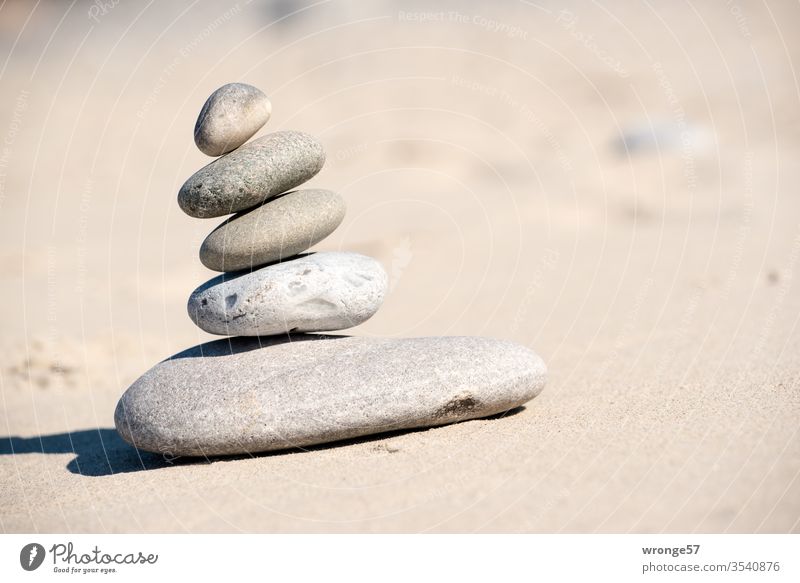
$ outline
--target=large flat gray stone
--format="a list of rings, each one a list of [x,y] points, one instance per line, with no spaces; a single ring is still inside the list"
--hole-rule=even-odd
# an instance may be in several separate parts
[[[297,255],[324,239],[340,225],[345,215],[346,206],[341,196],[329,190],[307,189],[294,191],[276,197],[251,210],[236,215],[228,219],[208,235],[202,244],[199,252],[201,262],[210,269],[222,272],[253,268]]]
[[[243,144],[266,124],[271,114],[271,103],[265,94],[255,87],[241,83],[229,83],[214,91],[204,104],[196,122],[194,132],[195,143],[202,152],[210,156],[220,156],[237,148]]]
[[[541,359],[529,349],[511,342],[479,337],[441,337],[398,339],[311,335],[258,338],[230,338],[196,346],[159,363],[137,380],[122,396],[115,412],[116,429],[125,440],[140,449],[172,455],[199,456],[253,453],[323,443],[393,430],[435,426],[492,415],[517,407],[535,397],[545,385],[546,369]]]
[[[190,317],[198,327],[211,334],[246,336],[257,336],[295,332],[308,332],[340,330],[356,326],[374,315],[384,300],[389,278],[380,263],[371,257],[349,252],[319,252],[264,267],[251,272],[225,273],[203,284],[190,295],[187,308]]]
[[[310,135],[295,131],[282,131],[273,133],[248,143],[203,167],[190,177],[182,186],[178,195],[178,203],[182,210],[192,217],[203,218],[217,217],[245,210],[255,206],[274,196],[297,187],[317,174],[324,164],[325,156],[322,145]]]

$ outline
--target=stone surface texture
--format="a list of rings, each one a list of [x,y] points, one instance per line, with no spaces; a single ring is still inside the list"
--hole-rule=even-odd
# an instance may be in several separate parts
[[[115,424],[122,438],[138,448],[175,456],[204,456],[254,453],[323,443],[394,430],[435,426],[497,414],[519,406],[536,396],[545,385],[546,369],[542,360],[526,347],[507,341],[476,337],[438,337],[399,339],[312,335],[282,336],[263,338],[230,338],[193,347],[154,366],[127,389],[116,407]]]
[[[382,303],[388,284],[388,277],[380,263],[371,257],[349,252],[321,252],[266,266],[251,272],[225,273],[203,284],[191,294],[187,305],[190,318],[203,330],[212,334],[256,336],[295,332],[340,330],[358,325],[374,315]]]
[[[237,148],[243,144],[268,122],[271,112],[271,103],[265,94],[255,87],[241,83],[231,83],[223,86],[212,93],[203,106],[196,122],[194,130],[195,143],[202,152],[210,156],[220,156]]]
[[[325,154],[322,145],[313,137],[302,132],[281,130],[250,142],[210,163],[193,174],[182,186],[178,195],[178,202],[181,209],[190,216],[198,218],[211,218],[239,212],[255,206],[272,197],[301,185],[317,174],[324,164]]]
[[[308,189],[290,192],[272,199],[253,209],[229,218],[206,237],[200,249],[200,260],[208,268],[219,272],[249,269],[291,257],[306,250],[332,233],[341,223],[345,215],[346,206],[342,197],[332,191],[317,189]]]

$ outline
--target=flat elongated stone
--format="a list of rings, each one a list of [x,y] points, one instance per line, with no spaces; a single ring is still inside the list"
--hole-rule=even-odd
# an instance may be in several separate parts
[[[203,167],[190,177],[182,186],[178,195],[178,203],[182,210],[192,217],[203,218],[217,217],[249,209],[272,197],[297,187],[317,174],[324,164],[325,156],[322,146],[315,138],[302,132],[292,131],[282,131],[273,133],[248,143]]]
[[[200,260],[208,268],[217,271],[234,271],[256,267],[291,257],[306,250],[332,233],[342,223],[346,208],[342,197],[332,191],[316,189],[310,189],[290,192],[270,200],[256,208],[234,216],[224,222],[206,237],[200,249]]]
[[[519,406],[536,396],[545,385],[546,369],[541,359],[529,349],[511,342],[477,337],[439,337],[400,339],[311,335],[261,338],[231,338],[196,346],[159,363],[136,381],[124,394],[116,407],[115,426],[122,437],[137,448],[172,455],[201,456],[253,453],[323,443],[388,431],[441,425],[496,414]]]
[[[382,303],[388,283],[388,277],[379,262],[367,256],[348,252],[321,252],[264,267],[252,272],[223,274],[205,283],[192,293],[188,302],[188,314],[198,327],[211,334],[253,336],[287,333],[339,330],[356,326],[374,315]]]
[[[265,94],[255,87],[241,83],[231,83],[223,86],[212,93],[203,106],[196,122],[194,130],[195,143],[202,152],[210,156],[220,156],[237,148],[243,144],[267,123],[271,114],[271,103]]]

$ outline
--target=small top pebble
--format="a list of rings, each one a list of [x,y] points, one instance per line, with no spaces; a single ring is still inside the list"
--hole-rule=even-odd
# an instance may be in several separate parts
[[[194,131],[195,143],[202,152],[210,156],[220,156],[234,150],[243,144],[267,123],[271,114],[271,103],[265,94],[257,88],[243,83],[229,83],[214,91],[204,104],[196,123]]]

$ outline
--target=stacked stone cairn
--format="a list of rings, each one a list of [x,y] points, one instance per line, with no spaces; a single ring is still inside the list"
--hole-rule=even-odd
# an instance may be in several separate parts
[[[281,131],[247,142],[269,119],[272,105],[265,94],[251,85],[232,83],[217,89],[204,104],[195,127],[195,143],[204,154],[219,157],[190,177],[179,190],[178,203],[186,214],[200,219],[232,215],[210,233],[200,246],[200,260],[207,268],[223,273],[195,289],[188,301],[189,316],[204,332],[231,337],[192,347],[154,366],[125,391],[116,408],[115,423],[120,436],[139,449],[177,456],[209,456],[253,453],[312,445],[388,431],[437,426],[496,414],[516,408],[536,396],[544,386],[547,371],[541,359],[529,349],[507,341],[476,337],[386,338],[318,334],[353,327],[372,317],[381,305],[388,287],[387,274],[376,259],[350,252],[304,253],[333,232],[346,216],[342,196],[324,189],[297,189],[322,169],[326,154],[317,139],[299,131]]]

